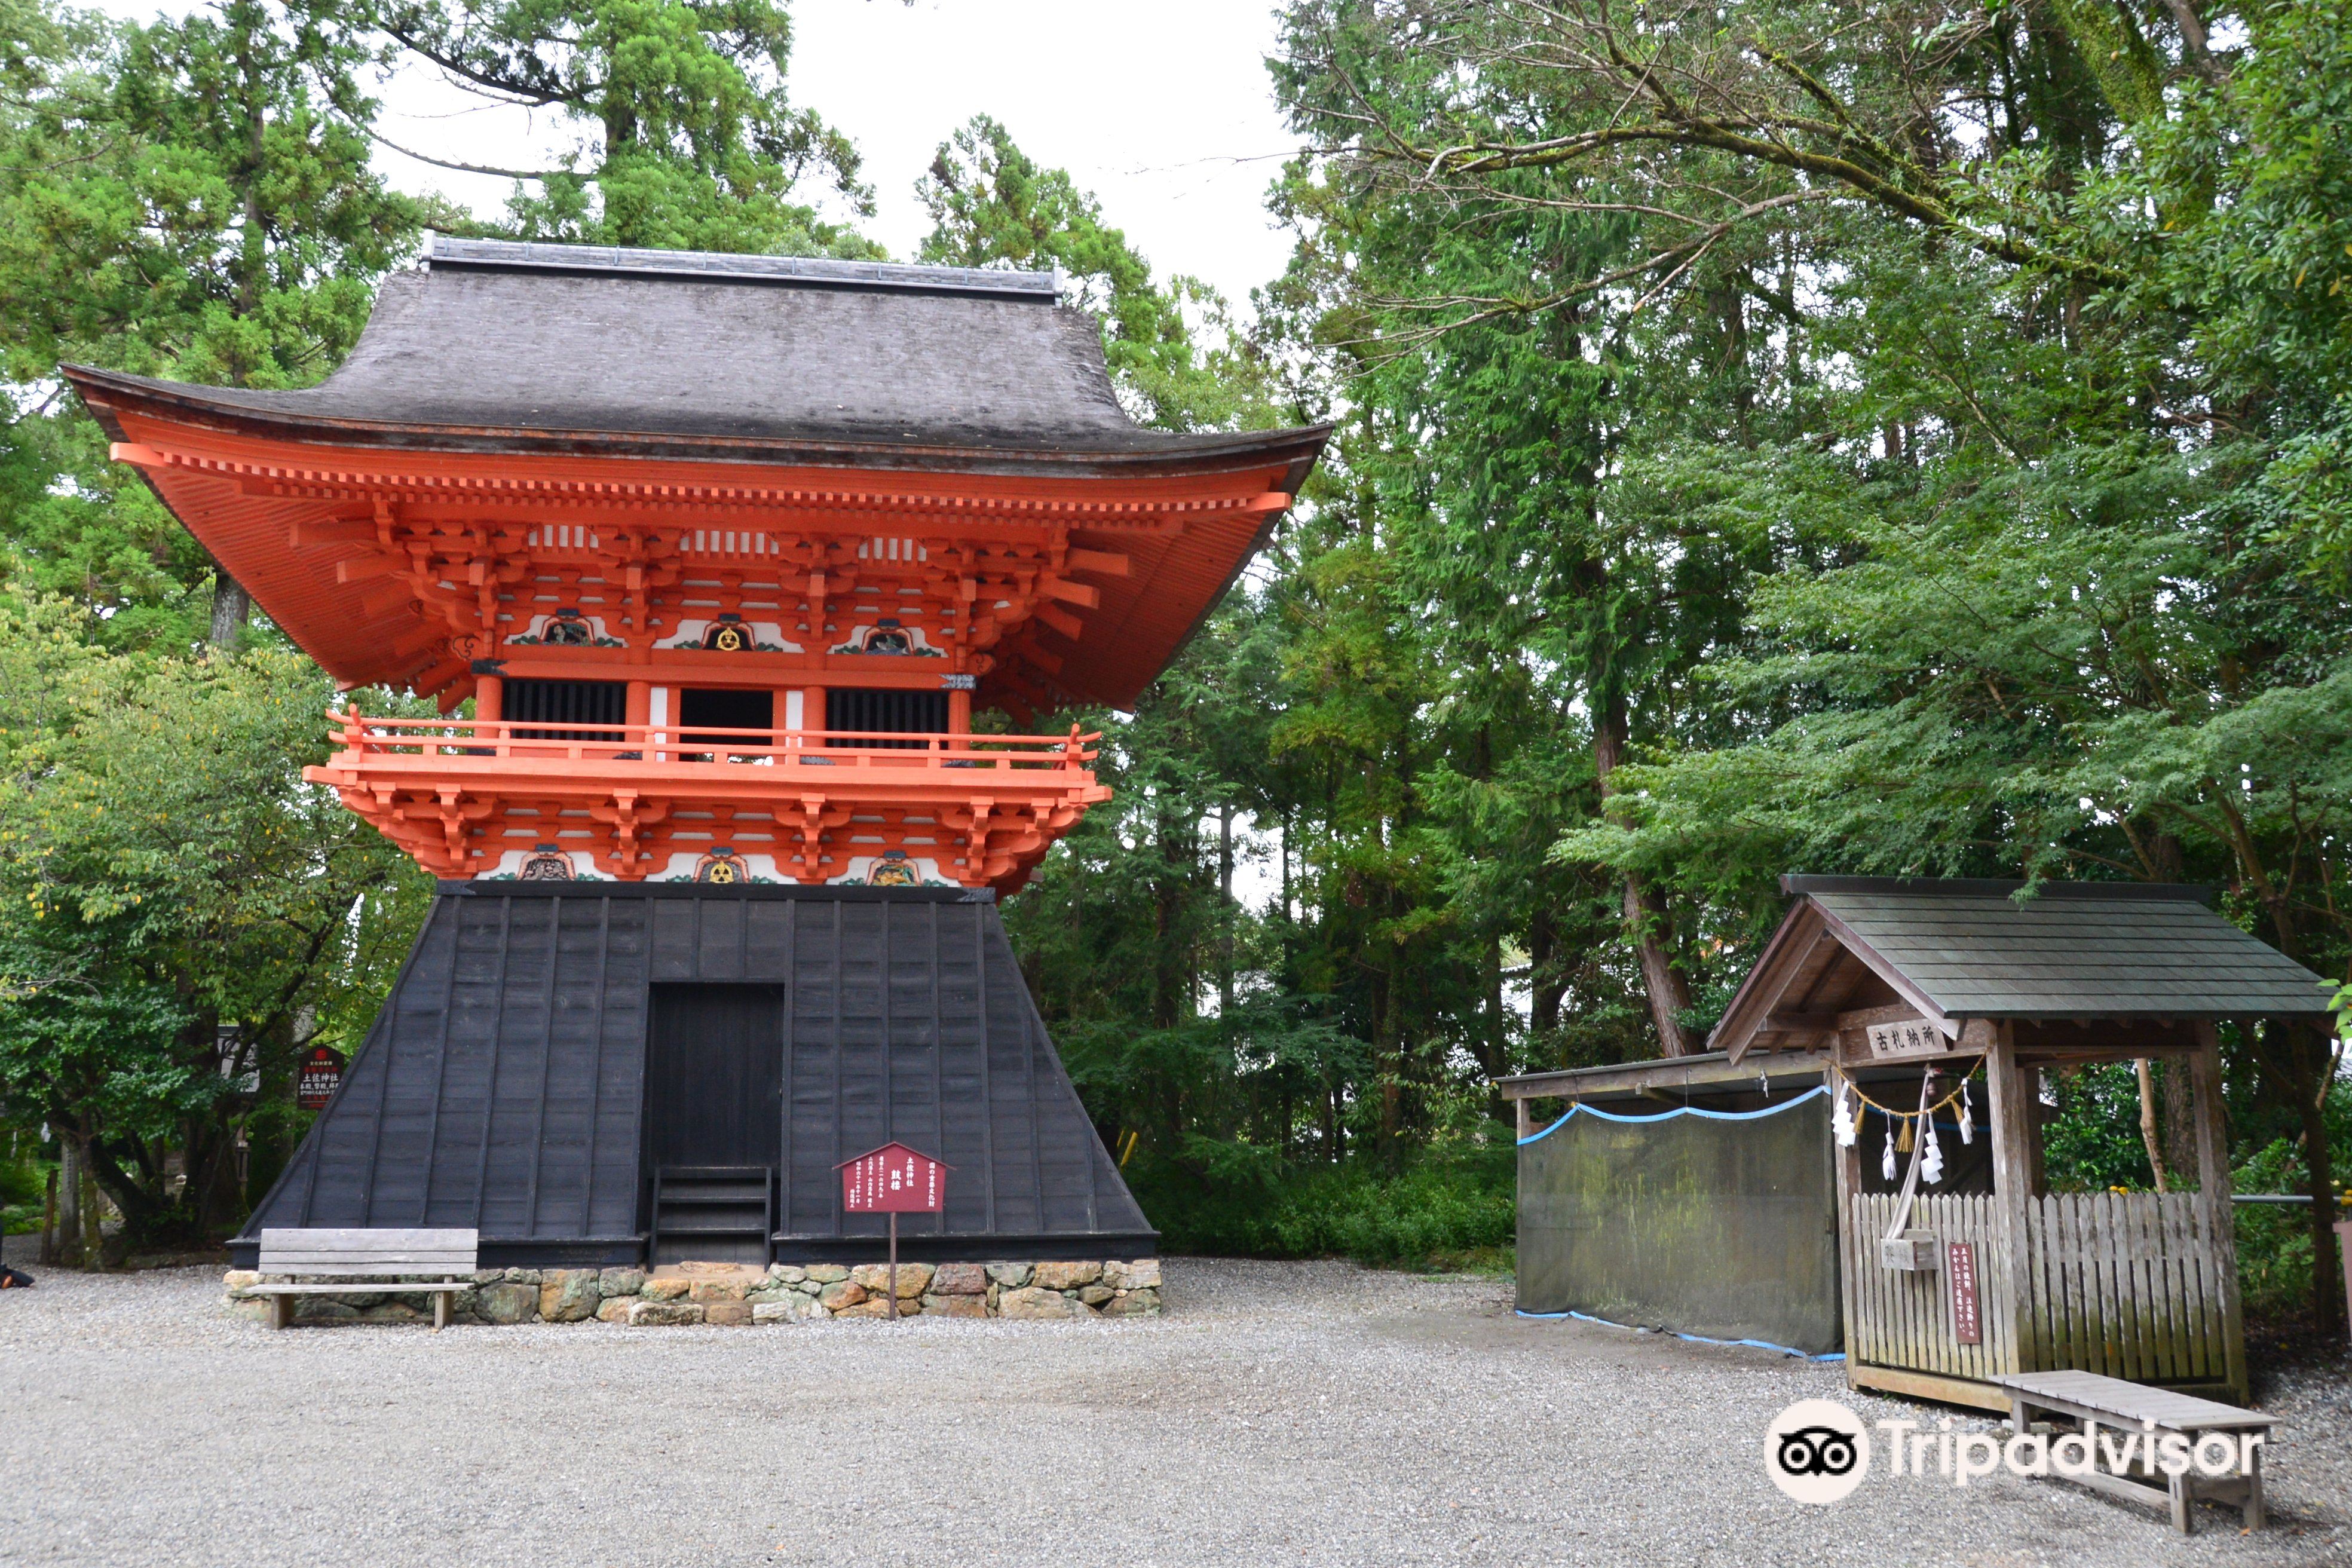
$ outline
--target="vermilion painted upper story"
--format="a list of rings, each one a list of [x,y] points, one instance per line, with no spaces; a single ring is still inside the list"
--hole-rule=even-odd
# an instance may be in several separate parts
[[[320,774],[439,875],[788,875],[816,881],[892,876],[1013,887],[1098,787],[1066,763],[1059,805],[980,803],[976,844],[967,781],[993,768],[935,766],[911,797],[897,779],[882,824],[825,755],[782,766],[787,748],[904,752],[968,733],[974,701],[1024,722],[1066,704],[1132,705],[1239,571],[1311,468],[1328,427],[1185,437],[1136,427],[1116,402],[1093,320],[1061,303],[1054,275],[436,239],[423,268],[386,279],[369,326],[343,367],[317,388],[261,392],[174,384],[68,365],[64,372],[129,461],[274,620],[347,687],[382,684],[436,695],[446,714],[471,697],[486,745],[347,745]],[[549,770],[516,767],[530,738],[588,744],[600,777],[551,794]],[[748,758],[735,766],[677,743],[727,732]],[[968,825],[951,832],[926,799],[945,789]],[[1024,817],[1020,833],[985,826],[1005,810]],[[785,794],[805,832],[777,826]],[[719,769],[686,791],[677,769]]]

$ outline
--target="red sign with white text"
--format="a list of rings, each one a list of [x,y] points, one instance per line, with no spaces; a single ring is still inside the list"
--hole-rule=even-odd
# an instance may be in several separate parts
[[[1974,1244],[1964,1242],[1947,1243],[1947,1271],[1949,1283],[1953,1328],[1957,1342],[1966,1345],[1975,1345],[1982,1343]]]
[[[301,1065],[297,1082],[297,1102],[301,1109],[311,1110],[323,1110],[340,1086],[345,1064],[342,1058],[328,1047],[319,1047],[310,1053]]]
[[[894,1142],[841,1164],[844,1210],[850,1213],[906,1213],[940,1212],[943,1206],[947,1164]]]

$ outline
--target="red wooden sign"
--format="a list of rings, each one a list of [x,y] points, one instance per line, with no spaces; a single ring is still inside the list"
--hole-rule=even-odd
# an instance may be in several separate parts
[[[952,1167],[902,1144],[893,1142],[841,1164],[844,1210],[850,1213],[905,1213],[940,1212],[944,1202],[945,1173]]]
[[[1972,1243],[1952,1242],[1946,1245],[1953,1323],[1957,1343],[1975,1346],[1982,1342],[1974,1247]]]
[[[328,1047],[316,1047],[304,1060],[298,1076],[297,1100],[301,1109],[312,1110],[323,1110],[339,1087],[345,1066],[343,1058]]]

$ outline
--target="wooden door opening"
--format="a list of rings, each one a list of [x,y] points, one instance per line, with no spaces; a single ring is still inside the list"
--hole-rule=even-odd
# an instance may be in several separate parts
[[[770,1259],[774,1173],[780,1159],[783,989],[773,984],[656,984],[652,989],[646,1096],[649,1263],[693,1260],[765,1262]]]

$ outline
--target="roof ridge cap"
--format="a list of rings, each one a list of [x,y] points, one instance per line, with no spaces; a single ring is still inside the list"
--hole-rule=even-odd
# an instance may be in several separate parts
[[[2022,879],[1814,875],[1789,873],[1780,878],[1782,893],[1791,896],[1845,893],[1923,895],[1953,898],[2011,898],[2030,885]],[[2044,880],[2033,885],[2034,899],[2108,899],[2138,901],[2191,902],[2209,906],[2214,902],[2218,889],[2205,884]]]
[[[479,270],[614,275],[677,280],[744,282],[860,290],[957,295],[1058,303],[1063,290],[1059,269],[1043,272],[813,258],[453,237],[436,233],[426,236],[425,270]]]

